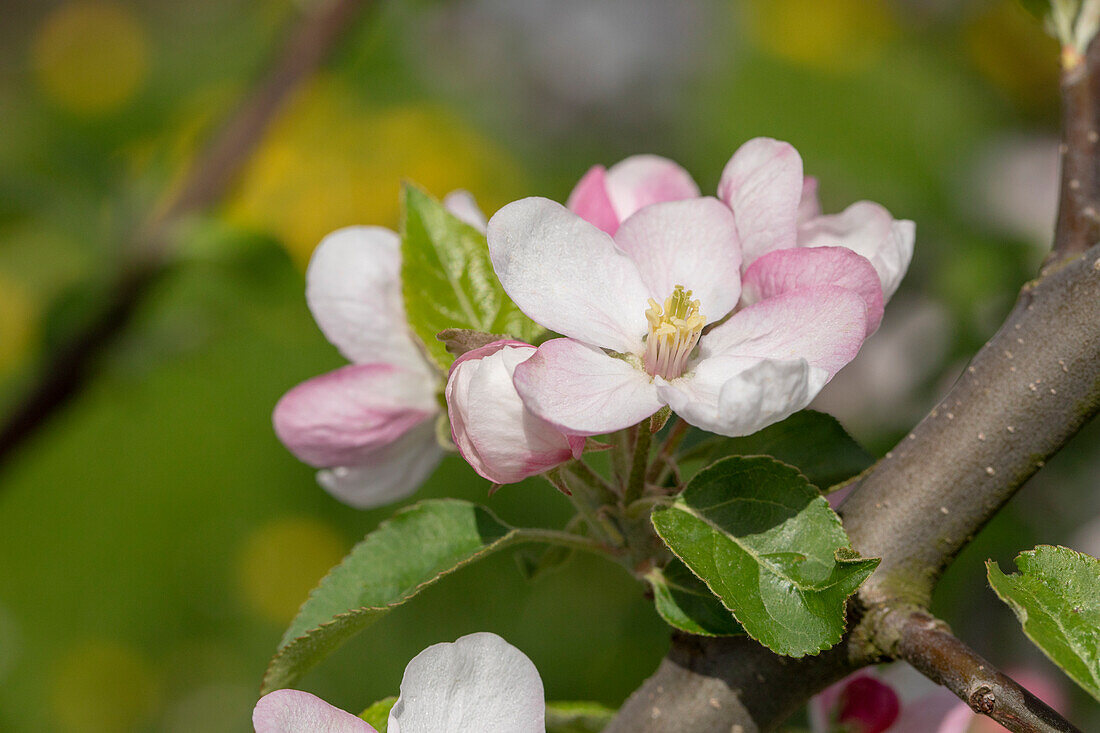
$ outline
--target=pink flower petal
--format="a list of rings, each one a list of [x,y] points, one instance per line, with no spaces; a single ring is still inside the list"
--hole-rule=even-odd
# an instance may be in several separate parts
[[[359,455],[355,465],[337,466],[317,472],[318,483],[334,498],[352,507],[366,509],[391,503],[412,495],[431,474],[444,456],[443,449],[439,446],[436,434],[435,419],[425,419],[391,442]]]
[[[797,232],[797,217],[804,184],[802,160],[796,150],[789,144],[768,138],[756,138],[745,143],[735,152],[723,171],[718,190],[719,197],[733,210],[743,251],[743,261],[748,264],[767,251],[795,247]]]
[[[855,291],[863,298],[867,308],[867,336],[878,328],[883,314],[883,299],[882,290],[877,274],[867,259],[842,246],[777,250],[760,257],[746,270],[743,281],[743,302],[750,304],[790,291],[825,285],[834,285]]]
[[[797,212],[797,221],[801,223],[822,214],[822,210],[818,195],[818,178],[811,176],[806,176],[803,182],[803,186],[800,201]]]
[[[798,246],[803,247],[846,247],[868,259],[878,274],[886,302],[894,294],[912,259],[916,225],[907,220],[895,221],[884,207],[870,201],[860,201],[853,204],[839,214],[816,217],[801,224],[798,235]]]
[[[658,394],[676,414],[692,425],[719,434],[733,437],[751,434],[804,408],[827,381],[827,373],[801,359],[783,361],[756,357],[719,355],[701,360],[689,374],[670,382],[660,378],[654,378]]]
[[[663,405],[650,378],[645,372],[622,359],[609,356],[600,350],[570,339],[554,339],[541,345],[535,355],[516,368],[514,375],[515,386],[529,410],[563,430],[575,435],[594,435],[611,432],[634,425],[654,413]]]
[[[522,311],[545,328],[588,343],[622,352],[640,353],[648,326],[644,315],[648,292],[632,260],[616,247],[610,236],[553,201],[540,198],[526,198],[503,207],[488,223],[488,244],[492,263],[504,289]]]
[[[471,193],[462,189],[457,189],[447,194],[442,201],[443,206],[454,216],[481,232],[485,232],[487,223],[486,217],[477,204],[475,199]]]
[[[606,168],[598,165],[590,168],[573,189],[567,201],[567,208],[605,232],[612,235],[617,231],[620,221],[608,195],[606,185]]]
[[[700,195],[700,190],[688,172],[673,161],[659,156],[644,154],[629,157],[611,167],[606,174],[606,191],[620,223],[624,221],[642,208],[654,203],[696,198]]]
[[[273,421],[277,435],[290,451],[301,460],[316,467],[356,465],[369,453],[394,441],[414,426],[433,417],[439,411],[434,402],[434,384],[425,381],[422,374],[407,372],[393,365],[376,363],[346,366],[302,383],[283,396],[274,410]]]
[[[353,363],[385,362],[427,374],[431,372],[409,332],[401,294],[400,275],[400,242],[396,233],[380,227],[350,227],[336,231],[324,238],[313,254],[306,275],[306,298],[315,319],[327,338]]]
[[[834,286],[820,286],[813,288],[786,292],[755,304],[736,313],[723,323],[704,335],[700,343],[700,358],[705,359],[713,355],[744,356],[783,361],[804,359],[812,366],[823,368],[830,378],[856,355],[865,338],[867,321],[867,309],[862,297],[854,291]]]
[[[408,663],[401,682],[399,699],[391,710],[387,727],[388,733],[545,733],[545,702],[543,685],[537,669],[527,656],[494,633],[481,632],[462,637],[453,643],[436,644],[427,648]]]
[[[356,716],[335,707],[309,693],[297,690],[283,689],[267,694],[257,702],[252,717],[255,733],[377,733],[373,727]]]
[[[713,198],[707,197],[688,200],[654,204],[638,211],[624,222],[615,237],[615,243],[633,259],[651,297],[662,304],[678,284],[693,292],[693,298],[700,300],[700,310],[709,322],[721,319],[735,306],[740,296],[740,277],[741,255],[734,218],[728,207]]]
[[[527,411],[512,382],[515,368],[536,353],[535,347],[514,342],[500,341],[470,352],[452,367],[446,390],[446,395],[454,442],[465,459],[483,477],[497,484],[515,483],[530,476],[539,474],[574,457],[573,445],[565,435],[551,424]]]

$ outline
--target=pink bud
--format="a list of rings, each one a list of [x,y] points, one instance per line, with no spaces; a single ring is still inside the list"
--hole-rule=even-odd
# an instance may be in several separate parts
[[[535,347],[516,341],[499,341],[463,354],[452,366],[445,392],[454,441],[460,453],[481,476],[497,484],[513,483],[548,470],[579,455],[583,449],[584,438],[566,435],[547,422],[529,412],[519,397],[512,380],[516,366],[530,358],[536,351]]]

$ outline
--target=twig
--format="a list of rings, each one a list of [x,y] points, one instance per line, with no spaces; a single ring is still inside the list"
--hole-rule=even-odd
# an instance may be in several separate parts
[[[897,627],[889,632],[897,637],[896,656],[906,661],[930,679],[948,688],[976,712],[988,716],[1009,730],[1018,733],[1082,733],[1039,699],[1001,672],[950,633],[944,623],[924,612],[894,612],[886,623]]]
[[[1080,254],[1100,241],[1100,43],[1093,42],[1083,57],[1075,55],[1063,68],[1061,82],[1063,113],[1061,156],[1062,166],[1060,198],[1061,202],[1056,227],[1055,242],[1047,262],[1047,266]]]
[[[265,130],[296,88],[315,71],[368,0],[329,0],[302,21],[271,68],[194,163],[178,192],[165,207],[154,213],[133,237],[132,261],[124,265],[113,286],[110,298],[79,333],[57,348],[42,367],[38,379],[0,428],[0,467],[12,453],[81,390],[91,376],[102,353],[127,326],[143,298],[171,261],[174,245],[171,228],[182,217],[207,208],[221,200],[261,140]]]
[[[652,441],[652,435],[648,419],[636,427],[635,438],[632,448],[632,463],[628,479],[625,484],[623,495],[623,505],[628,506],[641,497],[644,491]]]

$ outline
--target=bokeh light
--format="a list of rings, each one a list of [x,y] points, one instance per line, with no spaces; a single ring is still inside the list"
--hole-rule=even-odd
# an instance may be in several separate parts
[[[519,172],[509,156],[442,107],[415,104],[369,111],[339,82],[323,80],[310,86],[291,106],[268,135],[248,169],[230,214],[233,218],[278,236],[297,263],[304,267],[319,240],[334,229],[349,225],[372,224],[397,228],[400,181],[416,181],[438,197],[458,187],[472,191],[490,212],[504,202],[508,191],[515,190]]]
[[[892,12],[882,0],[751,0],[744,5],[749,35],[758,46],[776,56],[791,62],[833,72],[848,72],[857,70],[873,62],[896,28]]]
[[[238,585],[246,606],[263,618],[276,624],[285,625],[289,623],[310,591],[333,565],[338,563],[350,548],[350,544],[336,529],[321,521],[306,517],[287,517],[274,520],[257,528],[244,542],[236,562]]]
[[[21,363],[28,355],[36,336],[36,310],[30,294],[21,286],[20,282],[0,272],[0,374],[10,371]]]
[[[48,16],[35,37],[32,54],[40,88],[52,101],[71,112],[87,115],[97,115],[117,109],[124,104],[142,87],[149,70],[148,40],[143,26],[130,10],[120,5],[96,1],[63,4]]]
[[[161,691],[159,677],[151,664],[134,650],[111,640],[94,639],[78,643],[58,663],[52,678],[52,712],[60,731],[78,733],[116,733],[133,729],[146,722],[158,707]]]

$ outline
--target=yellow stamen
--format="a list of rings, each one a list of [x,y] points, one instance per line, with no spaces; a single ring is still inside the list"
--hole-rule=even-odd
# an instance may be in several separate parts
[[[691,300],[692,291],[684,289],[682,285],[676,285],[672,294],[665,301],[663,307],[651,298],[648,302],[649,307],[645,314],[649,324],[649,332],[646,338],[646,351],[644,357],[644,367],[649,374],[671,379],[681,376],[685,370],[689,356],[697,344],[706,321],[699,311],[700,304],[698,300]]]

